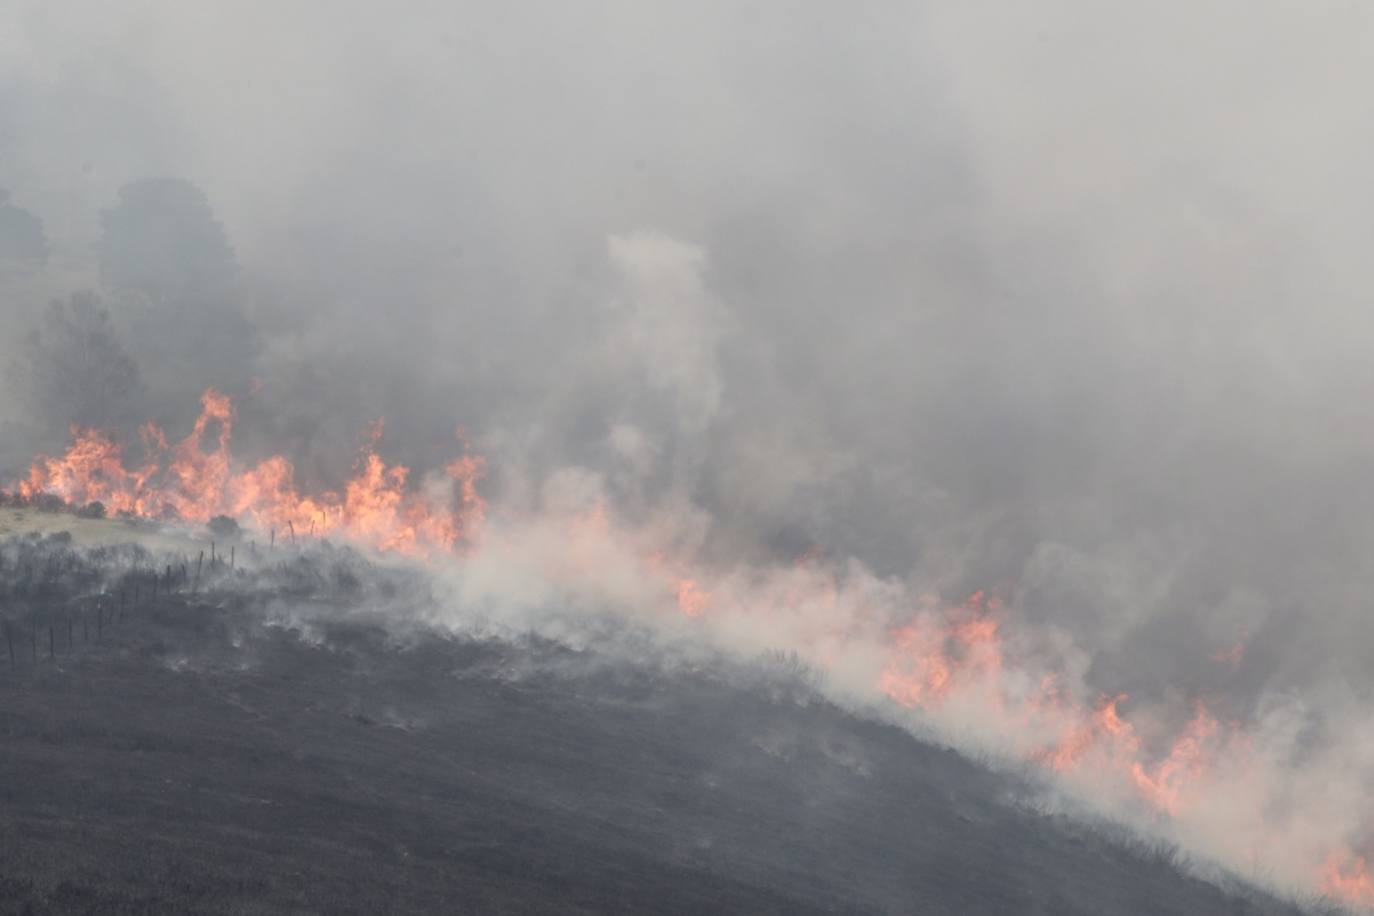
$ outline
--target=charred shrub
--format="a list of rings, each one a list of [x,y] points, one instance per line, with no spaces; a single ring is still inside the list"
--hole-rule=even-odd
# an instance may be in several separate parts
[[[81,507],[76,511],[76,515],[81,518],[92,519],[103,519],[107,517],[107,511],[105,505],[99,501],[93,501]]]
[[[206,526],[209,532],[218,538],[225,540],[236,539],[241,536],[241,529],[237,521],[227,515],[218,515],[211,519]]]
[[[819,670],[799,656],[795,651],[769,650],[759,656],[752,667],[752,674],[758,686],[763,687],[774,702],[806,702],[816,699],[822,686],[822,676]]]
[[[44,492],[36,495],[29,501],[32,508],[46,512],[59,512],[66,511],[70,506],[58,495]]]

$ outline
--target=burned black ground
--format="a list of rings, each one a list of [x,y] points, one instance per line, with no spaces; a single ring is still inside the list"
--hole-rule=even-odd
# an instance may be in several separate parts
[[[427,601],[423,578],[371,566],[344,551],[273,555],[251,573],[217,564],[202,571],[132,547],[77,551],[64,538],[12,538],[0,547],[0,598],[14,661],[0,656],[0,911],[102,913],[773,912],[1280,914],[1298,909],[1237,885],[1222,888],[1181,869],[1173,853],[1084,823],[1038,814],[1016,803],[1015,781],[892,727],[854,717],[820,699],[787,660],[755,665],[673,665],[563,647],[538,638],[458,637],[414,622],[393,626],[378,608]]]

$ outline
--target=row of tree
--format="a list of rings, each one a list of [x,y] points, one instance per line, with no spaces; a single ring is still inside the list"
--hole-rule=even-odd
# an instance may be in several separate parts
[[[48,259],[48,243],[41,221],[29,211],[11,203],[7,192],[0,188],[0,262],[32,262],[41,264]]]
[[[116,426],[152,413],[170,419],[195,408],[195,394],[205,385],[229,386],[250,374],[259,341],[246,313],[246,301],[235,252],[203,191],[181,179],[147,179],[123,186],[115,206],[100,213],[99,289],[77,291],[52,301],[9,367],[33,420],[47,429],[64,430],[70,424]],[[40,220],[0,195],[0,260],[42,270],[48,256],[48,243]]]

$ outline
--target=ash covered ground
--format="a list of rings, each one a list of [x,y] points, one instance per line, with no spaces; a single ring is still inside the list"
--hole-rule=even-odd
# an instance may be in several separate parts
[[[665,659],[647,649],[635,661],[636,634],[622,621],[608,652],[571,647],[535,634],[498,634],[476,619],[459,629],[431,624],[434,596],[425,572],[375,563],[346,548],[236,545],[234,565],[200,556],[206,544],[125,523],[10,510],[0,548],[0,604],[6,639],[0,688],[0,910],[11,912],[169,913],[382,912],[732,912],[1296,914],[1303,911],[1110,825],[1036,810],[1031,786],[896,728],[843,710],[819,696],[808,669],[791,657]]]

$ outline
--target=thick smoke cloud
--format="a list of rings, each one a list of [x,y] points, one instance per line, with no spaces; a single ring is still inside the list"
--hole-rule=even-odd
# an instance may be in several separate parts
[[[250,455],[287,450],[309,483],[338,484],[367,422],[385,415],[388,454],[425,468],[451,454],[456,426],[490,459],[489,495],[508,511],[581,512],[604,501],[648,538],[720,570],[780,563],[816,548],[833,563],[862,562],[861,589],[999,593],[1020,621],[1073,639],[1084,689],[1158,700],[1206,695],[1294,752],[1330,758],[1325,789],[1291,788],[1291,797],[1331,799],[1328,815],[1357,794],[1362,751],[1339,738],[1368,709],[1374,448],[1369,173],[1374,130],[1361,96],[1374,79],[1374,15],[1358,5],[1215,2],[1142,4],[831,3],[411,5],[399,13],[371,4],[191,5],[152,1],[54,6],[20,0],[0,9],[0,181],[12,204],[42,219],[48,261],[1,263],[8,360],[18,359],[48,300],[98,289],[139,365],[144,412],[165,420],[214,380],[240,400],[239,442]],[[202,190],[241,270],[214,310],[240,309],[253,328],[228,365],[171,357],[188,337],[128,305],[101,271],[102,220],[130,181],[177,177]],[[66,430],[30,409],[7,375],[0,467],[16,470]],[[1229,668],[1214,656],[1244,644]]]

